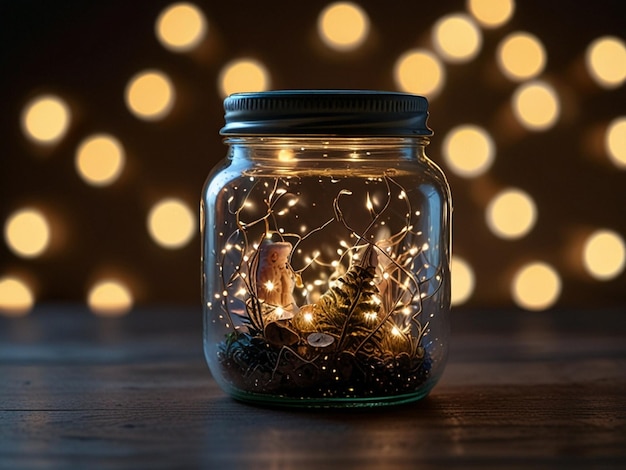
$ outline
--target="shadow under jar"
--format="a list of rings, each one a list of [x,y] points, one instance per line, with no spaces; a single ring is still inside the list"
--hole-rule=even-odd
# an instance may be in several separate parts
[[[308,407],[347,407],[389,405],[417,400],[427,395],[443,373],[448,349],[450,293],[451,194],[443,172],[424,154],[432,131],[427,127],[428,103],[424,97],[394,92],[330,90],[237,93],[224,100],[226,125],[221,132],[228,147],[227,157],[210,173],[203,190],[201,205],[204,352],[211,371],[219,385],[235,399],[259,404]]]

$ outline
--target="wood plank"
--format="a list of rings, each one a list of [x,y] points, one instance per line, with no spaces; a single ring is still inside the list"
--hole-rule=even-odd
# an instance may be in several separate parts
[[[605,312],[604,327],[585,328],[589,314],[571,314],[567,323],[561,318],[521,318],[517,313],[488,323],[490,312],[460,319],[455,326],[449,365],[442,380],[428,398],[415,404],[379,409],[337,410],[300,410],[263,408],[241,404],[226,397],[211,377],[202,358],[199,317],[169,310],[136,312],[127,318],[104,323],[80,311],[45,309],[26,319],[0,321],[0,468],[88,468],[93,469],[198,467],[205,468],[336,468],[529,468],[622,468],[626,467],[626,336],[619,314]]]

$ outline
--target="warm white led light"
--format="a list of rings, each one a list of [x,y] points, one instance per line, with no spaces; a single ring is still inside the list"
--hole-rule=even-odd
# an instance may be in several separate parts
[[[95,284],[89,291],[87,301],[90,308],[95,314],[106,316],[119,316],[127,313],[132,308],[133,302],[132,294],[126,285],[118,280],[112,279],[106,279]]]
[[[626,80],[626,44],[619,38],[610,36],[606,36],[597,39],[588,46],[585,57],[587,69],[592,78],[601,86],[609,89],[621,86]]]
[[[27,314],[34,305],[34,296],[30,287],[24,281],[12,276],[7,276],[0,279],[0,314],[8,316],[19,316]]]
[[[39,210],[33,209],[22,209],[9,216],[5,224],[4,231],[5,240],[10,249],[17,255],[26,258],[33,258],[39,256],[48,248],[50,240],[50,227],[47,219]]]
[[[445,78],[445,69],[437,57],[428,50],[410,50],[399,57],[394,66],[394,79],[399,89],[406,92],[422,95],[432,98],[440,92],[443,86]]]
[[[609,125],[606,131],[605,138],[605,145],[606,151],[611,161],[620,169],[626,169],[626,117],[620,117],[613,120]]]
[[[59,97],[52,95],[44,95],[31,100],[24,108],[21,121],[23,131],[26,137],[38,143],[47,144],[51,144],[60,140],[66,133],[68,129],[70,121],[70,113],[68,105]]]
[[[609,230],[598,230],[591,235],[585,243],[583,253],[583,263],[585,268],[590,275],[596,279],[601,280],[609,280],[619,276],[624,269],[626,261],[626,246],[622,237],[616,232]]]
[[[546,64],[546,54],[544,46],[538,38],[531,34],[524,32],[515,32],[504,38],[498,47],[496,55],[497,63],[501,71],[511,80],[521,81],[537,77],[544,69]]]
[[[501,26],[510,20],[513,15],[515,8],[515,4],[514,0],[467,0],[467,9],[478,22],[483,26],[487,28],[495,28]]]
[[[320,14],[318,20],[318,31],[321,38],[330,48],[341,51],[347,51],[352,50],[360,46],[366,38],[369,31],[369,18],[362,8],[356,4],[349,2],[338,2],[328,5]]]
[[[127,86],[125,95],[128,108],[136,117],[146,120],[158,120],[163,118],[168,115],[173,106],[175,98],[175,93],[174,88],[169,78],[162,72],[154,70],[148,70],[135,75],[129,82]]]
[[[533,227],[536,221],[536,205],[529,195],[523,191],[514,188],[510,188],[499,193],[489,203],[486,210],[486,221],[489,228],[497,237],[508,239],[514,239],[522,237],[528,233]]]
[[[195,5],[190,3],[183,2],[173,4],[164,9],[158,18],[155,27],[157,37],[163,46],[175,52],[183,52],[191,50],[198,46],[205,37],[207,30],[207,23],[202,11]]]
[[[451,305],[460,305],[466,302],[470,298],[474,291],[475,283],[475,278],[473,270],[467,261],[455,255],[452,257],[451,264]]]
[[[220,93],[223,97],[239,92],[253,92],[266,91],[270,85],[270,81],[269,74],[264,65],[255,60],[249,59],[243,59],[230,62],[222,68],[218,81]]]
[[[546,83],[538,81],[534,81],[523,84],[517,89],[512,98],[513,113],[522,126],[533,131],[540,131],[550,129],[557,121],[560,114],[560,104],[558,96],[556,92],[551,86]]]
[[[480,30],[469,16],[462,14],[453,14],[441,18],[434,26],[432,31],[433,43],[434,47],[444,60],[451,62],[466,62],[474,58],[480,51],[482,44],[482,36]]]
[[[443,154],[444,160],[452,172],[460,176],[467,177],[475,177],[484,173],[489,169],[493,162],[495,150],[493,140],[487,131],[478,126],[472,125],[463,125],[451,129],[445,137],[443,141]]]
[[[148,216],[148,231],[153,240],[162,247],[173,249],[180,248],[188,244],[195,232],[196,226],[196,221],[193,213],[186,203],[180,200],[173,198],[169,198],[161,201],[154,205]]]
[[[105,186],[110,184],[117,180],[123,169],[125,157],[123,148],[120,142],[113,136],[106,134],[98,134],[89,137],[81,143],[76,153],[75,163],[78,173],[84,181],[91,185],[98,186]]]
[[[512,296],[516,304],[522,308],[529,310],[544,310],[554,305],[558,299],[561,291],[561,281],[559,275],[550,265],[540,262],[535,262],[526,265],[519,270],[513,279],[512,288]]]

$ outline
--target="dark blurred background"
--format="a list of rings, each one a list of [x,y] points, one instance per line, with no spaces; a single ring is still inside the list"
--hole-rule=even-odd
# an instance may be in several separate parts
[[[626,1],[486,1],[487,11],[496,14],[502,5],[513,4],[513,13],[491,26],[469,2],[446,0],[436,2],[356,0],[343,16],[335,10],[338,29],[320,33],[317,21],[332,1],[195,1],[172,13],[173,1],[0,1],[0,133],[0,225],[0,312],[11,315],[27,313],[33,304],[49,302],[88,302],[95,313],[123,314],[132,304],[200,304],[198,200],[206,174],[226,152],[218,133],[223,121],[222,100],[226,92],[265,89],[348,88],[411,91],[429,96],[434,137],[427,153],[448,175],[454,198],[454,295],[457,308],[519,307],[534,310],[563,307],[626,307],[626,276],[624,270],[624,239],[626,235],[626,132]],[[512,52],[510,67],[496,59],[507,39],[519,32],[532,34],[535,44]],[[493,225],[486,218],[498,196],[513,188],[523,193],[495,210]],[[516,112],[513,100],[525,90],[535,91],[521,111]],[[447,23],[450,31],[438,42],[432,33],[444,19],[461,19]],[[544,65],[532,65],[537,44],[544,55]],[[168,79],[173,99],[161,87],[163,78]],[[467,162],[450,142],[468,151]],[[86,170],[76,165],[82,154]],[[193,29],[203,19],[206,29]],[[165,38],[154,32],[163,26]]]

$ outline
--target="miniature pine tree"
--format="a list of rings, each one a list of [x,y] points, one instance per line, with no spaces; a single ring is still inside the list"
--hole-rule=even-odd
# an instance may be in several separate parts
[[[344,275],[340,276],[331,288],[322,295],[315,306],[315,313],[317,330],[331,335],[337,338],[337,345],[340,350],[349,351],[354,351],[367,336],[378,326],[380,321],[379,314],[381,309],[378,289],[374,281],[375,269],[372,260],[372,247],[369,245],[360,261],[351,265]]]

